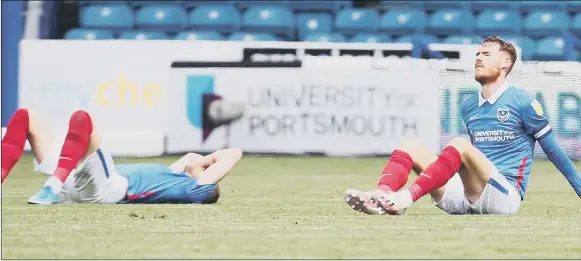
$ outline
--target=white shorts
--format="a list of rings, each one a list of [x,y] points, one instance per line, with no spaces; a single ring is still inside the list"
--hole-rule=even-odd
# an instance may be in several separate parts
[[[115,204],[122,200],[126,195],[128,184],[127,178],[121,176],[116,172],[114,163],[111,155],[102,149],[98,149],[85,160],[79,164],[77,168],[73,170],[65,182],[61,194],[64,203],[86,203]],[[62,146],[62,142],[55,142],[44,160],[39,164],[35,160],[35,169],[47,175],[52,175],[57,166]]]
[[[512,184],[502,175],[495,170],[495,172],[485,187],[479,199],[475,202],[471,204],[465,194],[463,184],[459,174],[456,174],[447,182],[445,192],[442,198],[439,202],[432,200],[435,205],[449,214],[516,214],[519,209],[521,202],[521,198],[520,194]]]

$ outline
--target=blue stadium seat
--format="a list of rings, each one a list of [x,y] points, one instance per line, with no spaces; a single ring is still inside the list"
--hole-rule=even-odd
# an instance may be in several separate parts
[[[289,5],[292,10],[296,12],[299,11],[323,11],[328,12],[335,13],[344,8],[348,8],[352,6],[352,1],[344,1],[322,0],[311,0],[307,1],[303,0],[289,0]]]
[[[64,39],[73,40],[103,40],[114,39],[113,33],[112,32],[107,30],[93,29],[87,29],[75,28],[66,32]]]
[[[387,32],[391,34],[404,34],[423,33],[427,24],[427,18],[424,13],[424,12],[417,9],[405,8],[394,8],[389,10],[382,15],[380,21],[379,30]]]
[[[387,43],[391,42],[391,38],[384,34],[374,33],[358,33],[350,39],[349,38],[349,42],[358,43]]]
[[[294,25],[294,20],[293,13],[287,8],[280,6],[257,6],[252,7],[245,11],[242,17],[242,26],[245,31],[252,32],[268,32],[285,36],[291,38],[293,33]]]
[[[433,13],[429,20],[427,31],[428,33],[441,34],[452,34],[471,33],[473,28],[474,23],[474,19],[471,11],[462,9],[442,9]]]
[[[452,9],[469,9],[470,5],[470,1],[467,1],[461,0],[459,1],[425,1],[423,5],[425,9],[431,11],[431,10]]]
[[[137,27],[140,29],[158,29],[166,31],[176,32],[186,27],[187,14],[185,10],[182,6],[174,5],[152,5],[142,7],[136,14],[135,22]]]
[[[547,9],[545,10],[537,10],[532,12],[524,18],[522,32],[523,30],[523,34],[530,36],[545,36],[560,35],[564,30],[568,29],[570,22],[569,16],[564,11],[560,10],[553,10]]]
[[[412,39],[416,39],[422,41],[427,44],[434,43],[438,43],[440,42],[438,38],[437,37],[433,35],[423,34],[416,34],[414,35],[404,35],[397,38],[395,42],[398,43],[412,43]]]
[[[565,9],[567,5],[567,1],[522,1],[520,4],[520,8],[521,12],[529,12],[541,9],[563,10]]]
[[[345,37],[341,34],[337,33],[322,33],[318,32],[320,33],[311,33],[305,36],[303,40],[303,41],[310,42],[344,42],[346,41]]]
[[[536,45],[534,41],[528,37],[515,35],[507,35],[503,36],[499,36],[503,39],[511,43],[520,47],[522,52],[521,56],[524,61],[529,61],[532,57],[535,52],[536,48]]]
[[[298,38],[302,39],[306,34],[314,32],[331,32],[333,29],[333,16],[329,13],[299,13],[296,17],[296,27],[298,30]]]
[[[230,0],[183,0],[183,4],[186,8],[190,8],[199,6],[204,5],[219,5],[234,6],[234,1]],[[146,0],[140,0],[143,1],[148,1]]]
[[[236,32],[232,34],[228,37],[229,42],[230,41],[279,41],[281,40],[274,35],[270,33],[247,32]]]
[[[205,30],[215,30],[219,32],[228,33],[234,32],[239,30],[241,26],[241,15],[235,7],[227,5],[200,5],[191,12],[190,11],[188,22],[190,28]]]
[[[101,0],[97,2],[99,3],[97,4],[127,4],[129,0]],[[94,4],[96,4],[97,3],[93,0],[79,0],[78,3],[79,6],[84,6]]]
[[[289,1],[281,0],[234,0],[233,3],[236,7],[242,10],[244,10],[257,5],[262,5],[283,6],[288,8],[289,6]]]
[[[377,28],[379,20],[378,13],[374,9],[364,8],[347,8],[339,11],[335,18],[335,31],[343,33],[351,33],[366,32],[375,31]]]
[[[424,1],[397,1],[385,0],[381,0],[380,3],[381,8],[385,9],[398,8],[408,8],[421,9],[423,10],[424,5]]]
[[[127,2],[133,7],[139,7],[155,5],[161,5],[172,4],[172,2],[175,4],[177,4],[182,1],[172,1],[154,0],[128,0]]]
[[[80,11],[80,25],[84,28],[101,29],[124,30],[131,29],[134,25],[134,15],[132,9],[125,5],[118,4],[114,5],[94,5],[82,7]]]
[[[581,36],[581,12],[578,12],[573,18],[570,29],[571,31],[572,32],[578,36]]]
[[[516,10],[519,6],[519,2],[513,1],[471,1],[471,7],[473,11],[482,11],[486,9],[504,9],[502,10],[515,9],[515,12]]]
[[[175,35],[174,40],[215,40],[213,41],[223,40],[222,36],[216,32],[212,31],[182,31]]]
[[[165,40],[170,39],[166,34],[162,32],[144,31],[124,31],[126,32],[122,32],[117,39],[136,40]]]
[[[541,39],[537,42],[536,49],[534,56],[534,60],[544,61],[564,60],[564,49],[565,41],[560,37],[554,36],[550,36]]]
[[[575,1],[567,1],[567,10],[570,12],[580,12],[581,10],[581,1],[577,1],[579,0]]]
[[[476,19],[475,25],[474,32],[480,35],[490,35],[508,33],[520,33],[522,20],[520,13],[516,10],[488,9],[490,10],[484,10]]]
[[[449,36],[445,38],[442,42],[442,43],[447,44],[480,44],[481,40],[481,38],[473,35],[474,36]]]

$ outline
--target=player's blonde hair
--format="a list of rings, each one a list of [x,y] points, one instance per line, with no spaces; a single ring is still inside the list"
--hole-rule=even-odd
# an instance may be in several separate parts
[[[507,75],[509,74],[513,67],[517,59],[517,56],[515,47],[509,42],[508,42],[497,36],[489,36],[482,41],[481,44],[482,45],[486,43],[495,43],[499,45],[500,47],[500,51],[508,54],[511,60],[511,64],[508,69],[507,71]]]

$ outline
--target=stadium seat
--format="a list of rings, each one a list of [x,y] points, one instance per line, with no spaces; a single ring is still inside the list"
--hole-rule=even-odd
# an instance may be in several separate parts
[[[455,9],[455,8],[468,10],[470,6],[470,1],[465,1],[459,0],[461,1],[425,1],[423,5],[424,9],[430,11],[434,10],[449,9]]]
[[[227,5],[200,5],[190,12],[188,22],[188,27],[190,28],[202,30],[214,30],[219,32],[228,33],[234,32],[239,30],[241,26],[241,16],[239,12],[235,7]]]
[[[177,4],[181,2],[182,1],[173,1],[153,0],[128,0],[127,2],[133,7],[139,7],[156,5],[160,5],[173,4]]]
[[[571,31],[572,32],[578,36],[581,36],[581,12],[578,12],[573,18],[570,29]]]
[[[110,31],[106,30],[92,29],[87,29],[75,28],[66,32],[64,39],[73,40],[103,40],[114,39],[113,33]]]
[[[477,36],[447,36],[442,42],[442,43],[447,44],[478,44],[481,42],[481,38]]]
[[[236,32],[232,34],[228,37],[229,42],[230,41],[280,41],[280,39],[275,36],[274,35],[269,33],[247,32]]]
[[[514,35],[508,35],[504,36],[501,36],[501,38],[511,43],[520,47],[521,51],[522,60],[527,61],[531,60],[532,57],[535,52],[536,48],[535,42],[531,39],[527,37]]]
[[[345,42],[346,40],[344,36],[338,33],[322,33],[318,32],[320,33],[311,33],[305,36],[303,40],[303,41],[310,42]]]
[[[325,33],[333,31],[333,18],[331,14],[327,13],[299,13],[296,17],[296,27],[298,30],[298,38],[302,39],[306,34],[314,32],[325,32]]]
[[[428,33],[439,34],[452,34],[471,33],[473,28],[474,20],[471,11],[462,9],[442,9],[433,13],[429,20],[427,31]]]
[[[422,9],[423,11],[424,1],[399,1],[381,0],[380,5],[382,9],[387,10],[394,8],[407,8]]]
[[[349,42],[358,43],[387,43],[391,42],[391,38],[384,34],[374,33],[360,33],[353,36],[350,40],[349,38]]]
[[[514,33],[520,33],[522,20],[520,13],[516,10],[488,9],[490,10],[484,10],[481,14],[477,16],[475,24],[474,32],[480,35],[491,35],[507,33],[513,34]]]
[[[352,1],[344,1],[322,0],[311,0],[307,1],[303,0],[289,0],[289,5],[291,9],[295,12],[308,11],[322,11],[326,12],[335,13],[344,8],[348,8],[352,6]]]
[[[413,35],[404,35],[397,38],[395,42],[398,43],[412,43],[412,39],[416,39],[422,41],[427,44],[434,43],[438,43],[440,42],[438,38],[436,36],[424,34],[417,34]]]
[[[216,32],[212,31],[183,31],[175,35],[174,40],[213,40],[217,41],[219,40],[223,40],[222,36]]]
[[[522,1],[519,6],[521,12],[530,12],[541,9],[559,10],[563,11],[566,7],[568,2],[564,1]]]
[[[378,25],[379,18],[377,13],[374,9],[364,8],[347,8],[339,11],[335,18],[335,29],[337,32],[346,33],[371,32],[376,30]]]
[[[382,15],[380,21],[379,30],[393,34],[406,34],[423,33],[427,24],[427,18],[424,13],[424,12],[417,9],[405,8],[394,8],[389,10]]]
[[[280,6],[260,6],[256,5],[245,11],[242,17],[242,26],[245,31],[250,32],[269,32],[275,34],[283,35],[289,38],[292,37],[294,26],[294,20],[293,13],[287,8]]]
[[[100,29],[123,30],[131,29],[134,25],[134,15],[132,9],[125,5],[118,4],[114,5],[92,5],[80,8],[80,24],[82,28],[91,29]]]
[[[575,1],[567,1],[567,10],[570,12],[581,12],[581,1],[577,1],[579,0]]]
[[[234,1],[230,0],[183,0],[183,4],[186,8],[190,8],[199,6],[204,5],[217,5],[230,6],[234,6]],[[143,1],[149,1],[147,0],[140,0]]]
[[[137,11],[135,20],[136,26],[140,29],[157,29],[172,32],[176,32],[186,27],[187,14],[185,10],[182,6],[174,5],[152,5],[150,6],[145,6]]]
[[[165,40],[170,39],[166,34],[162,32],[140,31],[127,31],[121,33],[118,38],[120,39],[131,40]]]
[[[513,1],[471,1],[471,9],[474,11],[482,11],[486,9],[501,9],[505,10],[514,9],[515,11],[519,11],[517,9],[519,5],[519,2]]]
[[[100,4],[126,4],[130,1],[126,0],[101,0],[97,2]],[[88,5],[95,4],[95,1],[93,0],[79,0],[78,3],[79,6],[83,6]]]
[[[523,26],[522,30],[524,35],[533,36],[552,36],[559,35],[570,26],[570,20],[568,15],[564,11],[560,10],[548,10],[537,10],[532,12],[524,18]]]
[[[537,42],[534,57],[535,60],[544,61],[564,60],[564,49],[565,41],[560,37],[554,36],[550,36],[541,39]]]
[[[231,2],[233,2],[234,6],[242,10],[245,10],[251,7],[258,5],[280,6],[283,6],[287,8],[289,7],[289,2],[284,0],[235,0]]]

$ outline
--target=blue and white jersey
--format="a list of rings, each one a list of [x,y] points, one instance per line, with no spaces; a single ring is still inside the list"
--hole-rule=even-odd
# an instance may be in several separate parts
[[[135,164],[125,164],[116,166],[117,172],[128,179],[127,197],[120,204],[138,203],[155,204],[170,203],[177,204],[202,203],[213,191],[216,185],[212,184],[206,184],[202,185],[198,184],[196,179],[183,172],[175,171],[164,165],[155,163],[137,163]]]
[[[505,82],[488,100],[484,99],[481,92],[465,101],[462,106],[462,117],[467,127],[472,144],[480,150],[495,165],[499,172],[510,181],[524,198],[526,191],[532,165],[535,145],[536,141],[551,132],[551,128],[540,104],[535,98],[523,90],[514,87]]]

